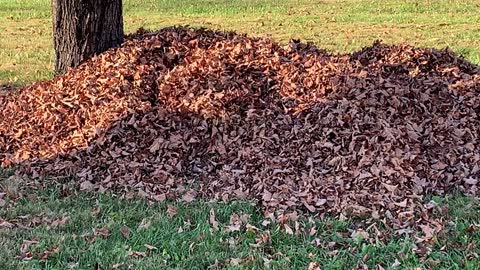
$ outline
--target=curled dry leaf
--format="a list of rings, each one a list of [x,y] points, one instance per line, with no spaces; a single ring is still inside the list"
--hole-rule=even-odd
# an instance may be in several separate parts
[[[35,245],[39,243],[39,241],[35,240],[24,240],[21,246],[20,247],[20,259],[23,260],[30,260],[33,258],[33,254],[29,251],[30,246]]]
[[[308,266],[308,270],[321,270],[321,268],[319,264],[315,262],[310,262]]]
[[[80,184],[80,190],[85,191],[92,191],[95,187],[95,185],[89,181],[85,181]]]
[[[418,242],[427,242],[429,241],[435,236],[436,230],[429,225],[419,225],[424,235],[420,238],[418,238]]]
[[[183,195],[182,199],[186,202],[189,203],[195,200],[197,192],[191,190],[187,192]]]
[[[266,244],[270,243],[270,233],[271,232],[267,231],[260,234],[256,237],[256,241],[255,244],[250,244],[251,247],[253,247],[257,248]]]
[[[108,228],[104,227],[105,228],[97,228],[94,230],[94,234],[97,236],[107,237],[110,236],[110,230]]]
[[[0,219],[0,228],[5,228],[10,229],[14,227],[15,225],[12,223],[6,221],[2,219]]]
[[[154,246],[148,244],[144,244],[145,247],[149,250],[156,250],[159,249]]]
[[[177,215],[178,211],[177,207],[176,207],[172,205],[167,205],[167,213],[171,218]]]
[[[130,230],[127,226],[123,226],[120,228],[120,232],[125,238],[129,238],[130,234]]]
[[[137,258],[142,257],[147,257],[147,256],[146,252],[137,251],[133,251],[131,250],[127,252],[127,255],[133,257]]]
[[[151,225],[151,220],[144,218],[141,222],[137,228],[137,231],[142,231],[140,230],[148,229]]]
[[[215,213],[213,208],[210,209],[209,217],[209,221],[210,225],[212,225],[214,231],[218,231],[219,229],[219,224],[216,220]]]
[[[285,230],[286,233],[291,235],[295,234],[294,233],[291,227],[287,224],[283,224],[283,226]]]
[[[54,228],[65,225],[70,218],[68,217],[70,216],[64,216],[61,218],[57,219],[53,221],[52,222],[50,225],[53,229]]]

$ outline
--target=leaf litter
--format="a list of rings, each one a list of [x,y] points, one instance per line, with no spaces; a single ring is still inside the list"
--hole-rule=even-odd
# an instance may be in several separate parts
[[[429,211],[422,203],[426,195],[442,195],[455,190],[478,196],[480,172],[480,68],[457,56],[449,50],[423,49],[405,45],[386,45],[379,42],[352,54],[332,55],[312,45],[293,41],[285,45],[263,38],[252,38],[245,35],[179,27],[170,27],[154,32],[142,30],[128,37],[123,45],[92,58],[80,66],[50,80],[35,83],[13,92],[0,94],[0,162],[3,167],[20,166],[20,172],[32,178],[52,177],[57,178],[74,177],[82,190],[112,191],[138,194],[153,201],[174,200],[193,201],[199,198],[227,201],[234,199],[256,199],[266,211],[294,211],[322,215],[357,216],[379,221],[399,229],[421,223],[427,238],[434,232],[428,227]],[[209,221],[216,223],[212,212]],[[288,232],[294,232],[285,222]]]

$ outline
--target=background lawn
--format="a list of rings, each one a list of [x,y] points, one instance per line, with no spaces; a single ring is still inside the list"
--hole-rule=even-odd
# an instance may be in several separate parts
[[[203,26],[214,29],[233,30],[254,35],[269,36],[284,43],[293,38],[314,42],[320,47],[333,52],[350,52],[372,44],[374,40],[381,39],[388,43],[407,42],[416,46],[441,48],[448,47],[476,63],[480,63],[480,2],[476,0],[441,0],[431,1],[409,0],[405,1],[387,0],[379,1],[363,0],[182,0],[124,0],[125,26],[128,33],[141,27],[156,29],[166,26],[181,25]],[[21,83],[50,78],[53,70],[53,58],[51,30],[50,0],[0,0],[0,79],[0,83],[13,82]]]
[[[171,202],[151,205],[141,199],[124,200],[110,194],[77,193],[72,183],[32,183],[10,177],[12,172],[0,171],[0,269],[265,269],[317,269],[405,269],[480,269],[480,207],[477,199],[458,196],[425,198],[425,204],[433,200],[438,206],[434,212],[444,225],[442,232],[434,236],[428,245],[418,242],[424,232],[386,230],[379,224],[362,231],[356,230],[359,220],[339,219],[301,218],[287,222],[288,227],[265,218],[252,201],[229,204],[199,202],[187,205]],[[373,40],[381,39],[388,43],[406,42],[417,46],[442,48],[447,46],[475,63],[480,63],[480,2],[476,0],[398,1],[327,0],[323,1],[291,0],[276,1],[270,0],[124,0],[126,30],[131,33],[140,27],[155,29],[165,26],[186,24],[224,30],[233,30],[261,36],[268,36],[286,43],[291,37],[314,42],[319,46],[333,52],[350,52],[372,44]],[[50,0],[0,0],[0,83],[21,84],[51,78],[53,69],[50,9]],[[234,222],[237,218],[243,219],[239,225]]]

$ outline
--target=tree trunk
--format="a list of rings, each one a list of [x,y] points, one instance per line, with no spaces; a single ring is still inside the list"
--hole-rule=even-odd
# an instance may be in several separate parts
[[[52,0],[53,18],[53,25],[55,57],[55,74],[64,73],[68,68],[77,66],[94,55],[105,51],[122,43],[124,35],[123,29],[122,0]]]

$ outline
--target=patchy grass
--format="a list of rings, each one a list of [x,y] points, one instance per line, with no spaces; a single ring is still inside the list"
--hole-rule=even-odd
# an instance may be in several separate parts
[[[386,269],[415,269],[479,269],[480,229],[478,222],[480,207],[477,200],[460,196],[445,198],[433,197],[440,207],[448,208],[448,215],[442,216],[451,220],[441,233],[435,236],[431,245],[427,247],[417,243],[416,234],[400,235],[387,231],[377,232],[376,227],[371,227],[365,232],[355,230],[355,221],[335,219],[298,219],[299,230],[295,229],[295,220],[288,223],[294,234],[289,234],[283,226],[264,217],[255,205],[246,202],[222,203],[199,202],[191,204],[171,202],[151,204],[141,199],[122,199],[110,194],[79,193],[67,185],[58,185],[53,187],[37,189],[20,187],[9,193],[20,198],[13,200],[4,197],[5,206],[0,207],[0,261],[0,269],[114,269],[237,269],[305,269],[316,264],[323,269],[353,269],[366,266],[370,269],[380,266]],[[236,224],[230,220],[236,214],[244,220],[237,231],[228,227]],[[0,185],[5,191],[8,180],[4,175]]]
[[[140,27],[156,29],[165,26],[186,24],[224,30],[233,30],[254,35],[269,36],[284,43],[293,37],[316,43],[320,47],[335,52],[350,52],[370,44],[378,38],[390,43],[407,42],[417,46],[442,48],[447,46],[475,63],[480,63],[480,3],[475,0],[404,1],[336,0],[323,1],[293,0],[278,1],[272,0],[181,0],[146,0],[142,1],[124,0],[126,32],[131,32]],[[51,34],[50,0],[0,0],[0,83],[13,82],[25,83],[52,77],[53,57]]]

